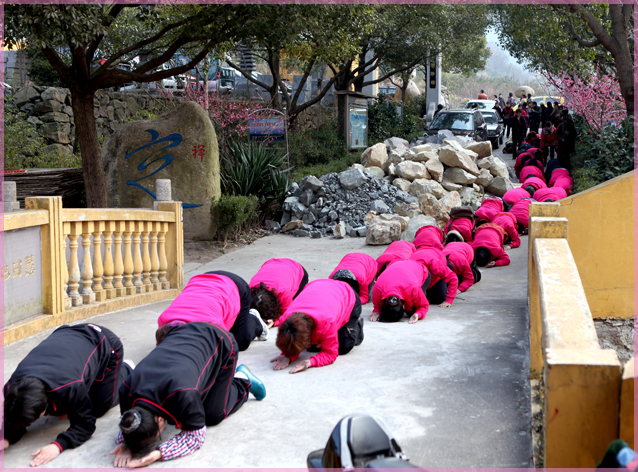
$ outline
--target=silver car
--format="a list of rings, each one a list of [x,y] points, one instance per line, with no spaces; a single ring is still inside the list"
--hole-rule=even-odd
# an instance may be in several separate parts
[[[487,135],[492,144],[492,149],[499,149],[499,144],[503,144],[504,134],[504,128],[503,124],[504,122],[502,118],[496,110],[491,110],[483,109],[479,111],[482,114],[487,126]]]

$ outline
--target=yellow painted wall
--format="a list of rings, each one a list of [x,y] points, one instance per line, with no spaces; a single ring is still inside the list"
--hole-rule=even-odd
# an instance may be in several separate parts
[[[560,201],[561,207],[561,216],[569,220],[569,232],[568,241],[576,263],[593,317],[608,317],[629,318],[634,315],[634,171],[621,176]]]

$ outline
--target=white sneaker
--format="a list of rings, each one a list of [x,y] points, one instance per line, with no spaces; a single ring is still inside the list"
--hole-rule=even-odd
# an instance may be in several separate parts
[[[136,365],[133,361],[129,359],[125,359],[123,362],[131,367],[132,370],[134,370],[136,366]]]
[[[250,308],[249,313],[254,316],[258,319],[262,327],[262,331],[261,335],[258,336],[258,340],[261,341],[266,341],[268,338],[269,334],[269,330],[267,325],[263,319],[261,317],[259,313],[256,309],[251,309]]]

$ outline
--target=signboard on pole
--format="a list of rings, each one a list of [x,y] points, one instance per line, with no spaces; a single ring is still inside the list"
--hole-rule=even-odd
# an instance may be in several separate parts
[[[274,141],[283,141],[285,138],[285,125],[283,116],[277,116],[279,117],[259,118],[249,119],[249,129],[250,139],[253,141],[261,141],[265,140]]]

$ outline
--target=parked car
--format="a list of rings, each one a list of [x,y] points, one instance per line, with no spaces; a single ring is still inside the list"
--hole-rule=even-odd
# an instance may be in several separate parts
[[[436,135],[441,130],[449,130],[455,135],[466,136],[478,141],[484,141],[488,139],[487,125],[483,116],[479,110],[463,109],[452,109],[448,110],[441,110],[434,118],[430,126],[426,127],[426,135]]]
[[[537,96],[532,98],[538,107],[542,104],[546,105],[551,102],[554,107],[557,103],[560,104],[564,104],[565,100],[563,97],[547,96]],[[517,105],[513,107],[514,111],[519,107]]]
[[[487,126],[488,138],[491,141],[493,149],[499,149],[499,144],[503,144],[503,140],[504,130],[503,124],[504,122],[496,110],[481,110],[480,113],[482,114]]]
[[[472,100],[468,101],[464,108],[467,109],[471,109],[476,104],[478,104],[478,108],[481,109],[488,109],[490,110],[494,108],[495,102],[494,100]]]

